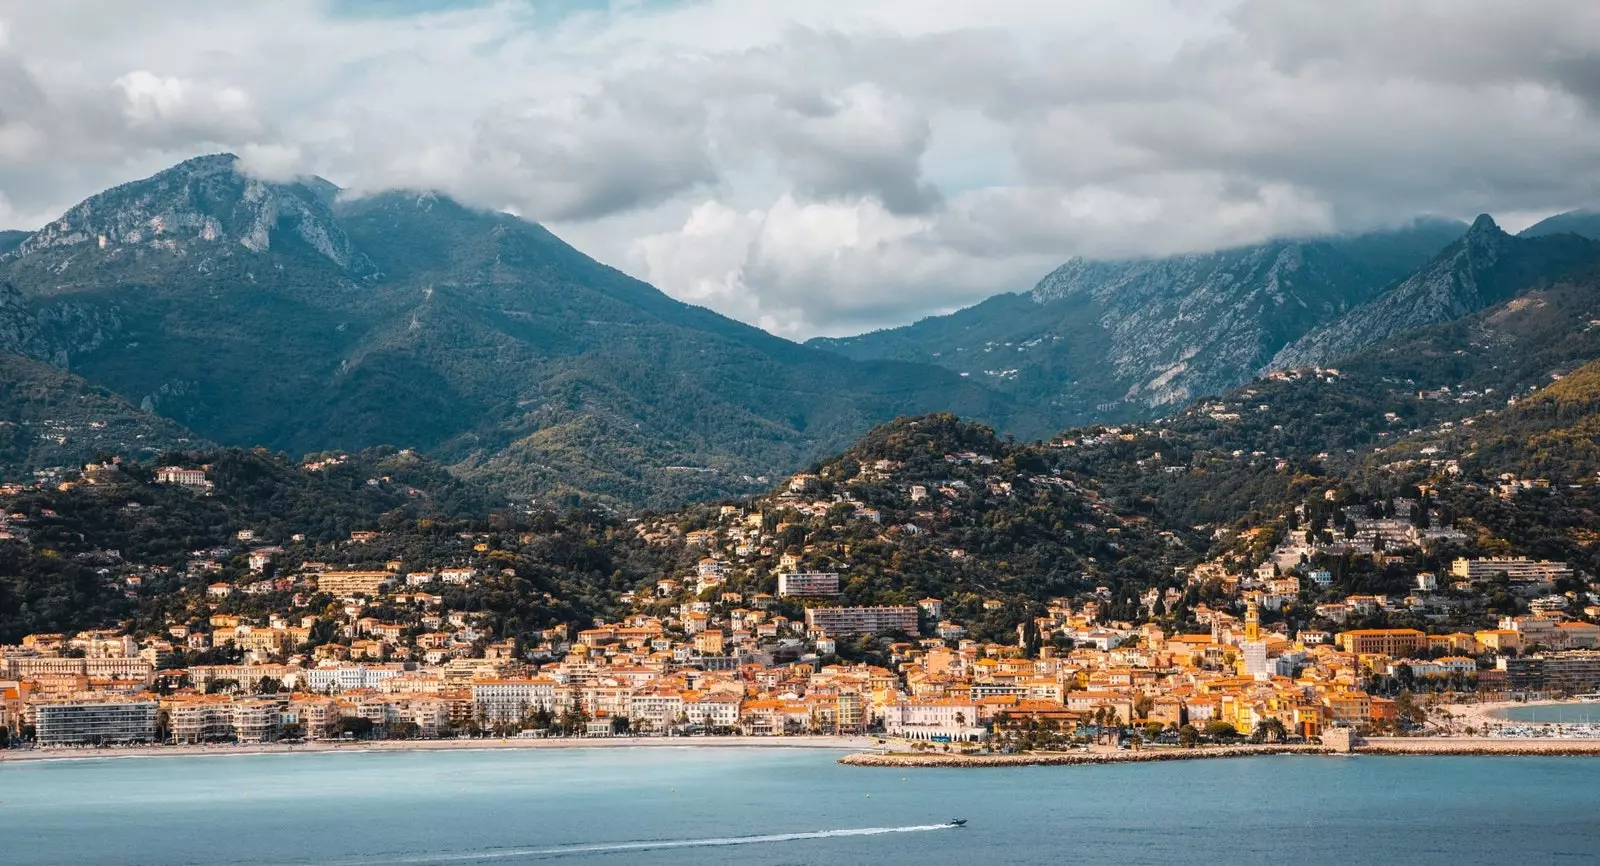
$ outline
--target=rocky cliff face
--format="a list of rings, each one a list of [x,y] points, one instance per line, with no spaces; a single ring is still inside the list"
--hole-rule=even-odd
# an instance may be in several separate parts
[[[1549,282],[1560,280],[1600,263],[1600,243],[1569,233],[1519,239],[1502,231],[1488,215],[1480,215],[1466,234],[1411,276],[1369,302],[1312,331],[1278,351],[1264,369],[1273,370],[1326,364],[1401,334],[1430,325],[1452,321]]]
[[[227,253],[233,245],[260,254],[278,245],[300,244],[352,274],[372,271],[371,262],[352,245],[329,208],[338,189],[320,178],[285,184],[265,182],[240,172],[236,156],[224,154],[194,158],[146,179],[125,184],[89,198],[16,245],[2,260],[26,260],[70,280],[75,268],[91,262],[103,267],[107,259],[138,258],[140,254],[161,252],[200,259]],[[104,255],[75,259],[79,253],[92,249]]]
[[[1314,322],[1333,317],[1374,290],[1374,279],[1356,264],[1321,245],[1283,242],[1230,251],[1133,262],[1070,261],[1042,281],[1028,296],[1047,309],[1055,302],[1092,298],[1099,325],[1109,335],[1108,372],[1118,383],[1127,385],[1121,401],[1152,409],[1172,406],[1239,384],[1283,339]]]

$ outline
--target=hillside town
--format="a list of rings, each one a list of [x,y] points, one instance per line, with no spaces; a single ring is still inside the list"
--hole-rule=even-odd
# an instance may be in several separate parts
[[[52,747],[144,742],[182,744],[416,738],[866,734],[921,743],[1048,743],[1112,739],[1180,744],[1242,736],[1279,741],[1312,741],[1335,729],[1382,733],[1465,733],[1420,705],[1417,695],[1446,693],[1494,698],[1585,694],[1600,690],[1600,589],[1567,563],[1514,557],[1457,557],[1445,573],[1417,572],[1407,594],[1338,594],[1336,575],[1316,565],[1332,557],[1401,566],[1404,552],[1467,540],[1423,499],[1295,511],[1273,545],[1266,528],[1217,535],[1221,555],[1175,568],[1170,581],[1123,600],[1109,586],[1032,605],[1001,597],[860,599],[855,547],[818,527],[841,526],[897,541],[942,537],[952,504],[967,495],[1002,500],[1033,490],[1066,491],[1088,503],[1082,532],[1116,532],[1120,519],[1061,474],[1005,475],[995,457],[973,451],[944,455],[951,478],[906,480],[896,460],[867,461],[846,477],[833,470],[797,475],[767,499],[716,508],[698,525],[646,517],[629,524],[643,545],[681,551],[683,566],[618,595],[618,616],[498,634],[473,597],[517,578],[506,551],[534,535],[463,531],[434,549],[436,560],[374,559],[396,549],[382,529],[358,530],[331,546],[239,530],[228,546],[193,551],[181,569],[125,562],[116,551],[98,551],[98,573],[134,598],[146,580],[177,576],[191,586],[158,628],[125,626],[64,634],[31,634],[0,650],[0,725],[10,744]],[[154,481],[207,497],[213,490],[204,468],[159,467]],[[62,484],[116,489],[118,468],[96,463]],[[27,543],[31,517],[8,510],[0,528],[12,543]],[[1493,590],[1507,593],[1516,612],[1493,617],[1481,599]],[[869,505],[866,487],[891,491],[899,505]],[[1402,616],[1427,628],[1371,625]],[[969,554],[946,543],[937,555],[959,561]],[[1016,612],[1000,634],[983,624]]]

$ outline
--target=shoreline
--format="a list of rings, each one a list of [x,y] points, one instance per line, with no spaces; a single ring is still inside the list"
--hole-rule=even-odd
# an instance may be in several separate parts
[[[126,758],[221,757],[256,755],[348,754],[381,752],[656,748],[750,748],[809,749],[847,751],[869,749],[876,745],[875,738],[855,736],[801,736],[779,737],[710,736],[704,737],[645,737],[517,739],[325,741],[290,744],[276,743],[192,745],[143,745],[124,747],[67,747],[0,750],[0,763],[15,762],[99,760]]]

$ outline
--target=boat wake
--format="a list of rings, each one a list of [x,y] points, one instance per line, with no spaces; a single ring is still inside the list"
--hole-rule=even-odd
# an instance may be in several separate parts
[[[955,825],[946,823],[892,827],[855,828],[759,835],[681,839],[647,840],[614,843],[584,844],[540,848],[526,847],[483,849],[465,852],[420,854],[384,859],[370,859],[342,861],[336,866],[387,866],[391,864],[486,861],[510,858],[536,858],[543,859],[593,854],[779,843],[806,840],[936,831],[953,829]]]

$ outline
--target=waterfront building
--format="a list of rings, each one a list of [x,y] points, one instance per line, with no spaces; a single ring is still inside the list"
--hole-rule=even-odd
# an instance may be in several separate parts
[[[1507,690],[1515,692],[1562,692],[1568,694],[1586,694],[1600,691],[1600,652],[1580,650],[1516,658],[1502,657],[1497,662],[1498,669],[1505,672]]]
[[[558,708],[555,679],[541,678],[476,680],[470,687],[475,707],[480,716],[488,722],[516,722],[537,711],[555,712]]]
[[[159,708],[155,700],[76,700],[36,704],[33,708],[36,737],[40,745],[78,745],[153,741],[156,737]]]
[[[169,739],[180,744],[194,744],[230,740],[233,736],[234,714],[231,705],[231,699],[225,695],[193,695],[162,702],[168,714]]]

